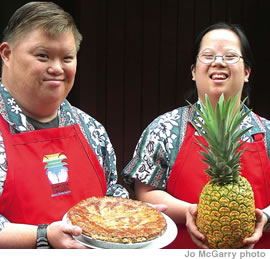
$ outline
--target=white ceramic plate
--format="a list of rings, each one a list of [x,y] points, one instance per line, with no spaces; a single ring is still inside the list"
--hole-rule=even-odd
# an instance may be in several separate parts
[[[167,228],[163,234],[163,235],[153,240],[145,242],[135,243],[124,244],[120,243],[109,242],[97,240],[95,240],[83,234],[73,238],[75,239],[80,243],[90,248],[94,248],[119,249],[139,249],[137,248],[144,249],[155,249],[162,248],[168,245],[176,238],[177,234],[177,227],[173,220],[166,215],[167,214],[162,213],[165,219],[167,224]],[[70,224],[66,213],[63,218],[63,222]]]

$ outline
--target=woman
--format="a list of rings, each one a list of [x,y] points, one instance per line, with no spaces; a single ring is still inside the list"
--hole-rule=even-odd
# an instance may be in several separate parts
[[[166,212],[178,225],[179,234],[176,239],[169,247],[174,248],[207,248],[203,241],[205,237],[200,233],[195,225],[198,201],[202,186],[206,183],[207,179],[202,171],[197,169],[197,164],[201,163],[198,153],[185,137],[190,134],[197,134],[189,121],[193,120],[195,114],[189,105],[174,110],[158,117],[144,131],[138,144],[133,158],[123,171],[123,175],[128,183],[135,181],[135,192],[138,199],[153,203],[164,203],[168,205]],[[198,97],[203,101],[206,93],[209,97],[213,108],[223,92],[225,98],[233,97],[240,92],[237,104],[239,105],[249,79],[251,71],[251,57],[249,44],[244,34],[238,26],[219,23],[206,28],[198,37],[194,45],[193,63],[191,67],[192,79],[196,84]],[[267,226],[268,218],[266,214],[270,215],[270,200],[264,192],[256,193],[258,200],[256,206],[260,209],[256,209],[257,219],[256,231],[253,236],[244,240],[243,248],[252,248],[257,243],[256,248],[269,248],[270,242],[269,233],[264,233],[261,239],[264,226]],[[270,174],[269,160],[270,152],[269,146],[270,140],[270,122],[251,113],[240,126],[246,128],[251,124],[253,128],[244,137],[250,145],[254,144],[254,134],[263,133],[265,143],[263,153],[266,157],[259,166],[261,171]],[[257,170],[250,156],[245,159],[248,163],[245,174],[250,176],[251,186],[254,181],[253,177]],[[259,177],[261,186],[269,186],[269,179],[263,176]],[[227,62],[232,55],[234,62]],[[179,179],[172,184],[173,179]]]

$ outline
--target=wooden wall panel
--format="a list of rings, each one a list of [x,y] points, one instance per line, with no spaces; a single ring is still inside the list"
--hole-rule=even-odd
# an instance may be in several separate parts
[[[175,107],[187,105],[186,98],[187,100],[187,94],[188,90],[192,88],[191,80],[192,76],[191,74],[192,52],[192,48],[195,36],[194,30],[195,26],[195,0],[188,1],[178,1],[177,26],[177,37],[176,41],[177,51],[177,75],[175,97]]]
[[[124,105],[124,76],[125,68],[124,64],[125,46],[124,32],[125,20],[125,6],[123,0],[117,0],[113,1],[108,1],[108,31],[107,48],[108,52],[107,61],[107,105],[106,110],[107,118],[106,120],[107,130],[110,134],[111,141],[114,145],[115,150],[123,150],[123,141],[119,139],[119,136],[123,136],[123,127]],[[118,164],[122,164],[122,157],[120,154],[117,158]]]
[[[160,54],[159,76],[160,80],[159,87],[159,95],[158,97],[159,101],[158,114],[162,114],[170,110],[174,109],[177,105],[175,102],[175,95],[170,94],[176,92],[177,87],[176,83],[177,77],[177,33],[178,25],[177,21],[178,17],[178,0],[173,0],[169,1],[161,1],[161,17],[160,40]]]
[[[270,1],[259,0],[261,1],[257,1],[251,2],[249,8],[245,9],[251,14],[245,13],[246,19],[250,21],[248,26],[246,28],[252,47],[255,61],[255,64],[253,68],[253,77],[251,93],[251,105],[252,109],[262,116],[270,119],[269,85],[268,80],[270,54],[269,47],[270,29],[269,31],[270,24],[269,19]]]
[[[206,0],[200,1],[196,0],[195,2],[194,0],[193,12],[194,10],[194,26],[193,31],[194,35],[193,42],[199,32],[203,29],[210,23],[211,23],[212,13],[216,11],[214,10],[213,12],[212,8],[211,3],[213,2],[210,0]]]
[[[135,148],[136,143],[140,136],[143,129],[141,120],[142,110],[142,100],[143,60],[143,31],[144,33],[143,24],[143,0],[139,0],[137,1],[126,1],[126,19],[125,34],[126,38],[125,51],[125,57],[124,64],[125,68],[124,83],[125,86],[124,91],[124,113],[122,127],[123,125],[123,133],[122,140],[124,153],[122,151],[121,157],[123,162],[122,164],[118,163],[121,169],[129,159]]]
[[[211,1],[210,6],[211,10],[211,14],[210,21],[212,23],[216,22],[223,21],[227,20],[228,5],[228,1]]]
[[[99,81],[97,78],[97,59],[98,55],[97,50],[97,31],[103,31],[97,28],[98,6],[96,1],[82,1],[80,8],[80,15],[78,21],[80,27],[80,31],[86,32],[88,33],[83,33],[83,39],[80,50],[78,56],[78,64],[76,82],[72,92],[77,93],[78,97],[70,96],[70,99],[74,100],[79,100],[79,107],[86,112],[90,114],[94,117],[97,115],[98,111],[97,105],[99,101],[97,97],[98,95],[100,99],[100,97],[105,95],[98,92],[97,85]],[[89,22],[82,22],[86,20]],[[80,87],[76,87],[79,85]]]
[[[96,55],[95,59],[96,67],[96,85],[88,85],[87,81],[82,82],[79,86],[85,88],[85,87],[96,88],[96,95],[90,95],[91,100],[96,98],[96,115],[94,117],[98,120],[103,124],[106,125],[107,113],[107,85],[108,78],[107,77],[107,68],[108,42],[108,33],[107,22],[108,16],[107,1],[101,0],[96,2],[97,6],[96,15],[96,34],[91,35],[90,41],[96,41]],[[86,19],[81,21],[81,24],[85,24],[85,30],[81,31],[83,35],[89,33],[88,28],[89,21]],[[81,91],[81,98],[85,98],[87,96]],[[82,66],[88,67],[88,63],[83,63]],[[88,42],[84,42],[87,49],[88,47]],[[87,78],[89,71],[86,75]],[[92,115],[91,111],[88,112]],[[87,0],[82,2],[88,2]],[[85,55],[82,52],[81,55]]]
[[[142,126],[144,129],[148,123],[158,115],[159,107],[159,103],[158,96],[159,98],[160,79],[159,75],[160,71],[160,50],[161,44],[160,40],[161,24],[161,0],[149,0],[147,1],[143,1],[143,46],[142,79],[142,96],[141,94],[142,102],[142,112],[141,114]]]
[[[186,93],[192,88],[191,79],[191,56],[192,46],[196,36],[202,29],[212,23],[224,20],[240,24],[246,32],[253,50],[256,64],[252,70],[253,78],[253,85],[250,99],[253,110],[266,118],[270,119],[270,103],[267,93],[269,92],[267,79],[269,54],[269,26],[268,15],[270,1],[266,0],[134,0],[85,0],[69,1],[59,0],[55,1],[73,15],[84,38],[81,47],[78,57],[78,70],[75,85],[68,98],[72,103],[88,113],[102,123],[106,128],[115,149],[117,156],[119,173],[130,160],[137,142],[144,128],[157,116],[176,107],[186,105]],[[15,0],[6,3],[0,10],[0,30],[4,29],[10,15],[20,6],[29,1]]]

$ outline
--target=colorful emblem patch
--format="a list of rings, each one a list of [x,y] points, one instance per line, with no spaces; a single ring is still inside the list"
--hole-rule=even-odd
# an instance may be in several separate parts
[[[67,194],[71,192],[68,185],[68,168],[66,167],[67,163],[62,160],[67,159],[66,155],[61,153],[57,153],[55,154],[45,155],[43,158],[43,162],[46,163],[45,167],[47,176],[51,184],[52,190],[52,197]]]

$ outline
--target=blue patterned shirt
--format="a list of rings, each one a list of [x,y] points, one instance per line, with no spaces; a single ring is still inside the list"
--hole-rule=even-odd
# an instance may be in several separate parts
[[[161,190],[166,190],[168,180],[173,166],[186,134],[187,126],[189,121],[194,121],[195,116],[201,120],[203,119],[189,106],[185,106],[166,113],[158,117],[151,123],[147,127],[142,134],[137,145],[132,159],[124,169],[122,175],[124,179],[128,184],[132,184],[136,180],[154,187]],[[264,140],[268,153],[268,157],[270,157],[270,121],[263,118],[259,118],[255,113],[251,112],[243,121],[240,126],[243,130],[251,126],[253,127],[240,139],[250,142],[254,142],[253,135],[259,133],[264,133]],[[248,107],[244,106],[243,111],[247,111]],[[198,101],[195,105],[200,108]],[[199,134],[196,131],[195,134]]]
[[[58,109],[59,127],[69,126],[78,123],[86,139],[97,157],[100,164],[104,171],[107,184],[107,195],[128,198],[128,193],[126,189],[117,183],[116,158],[114,150],[104,127],[93,118],[77,108],[70,105],[69,101],[65,100]],[[2,84],[0,86],[0,112],[3,117],[9,124],[11,132],[16,133],[36,130],[27,120],[21,109],[14,99]],[[1,132],[0,133],[0,195],[2,194],[6,178],[8,167],[5,150],[5,148]],[[7,219],[0,215],[0,231],[3,229]]]

